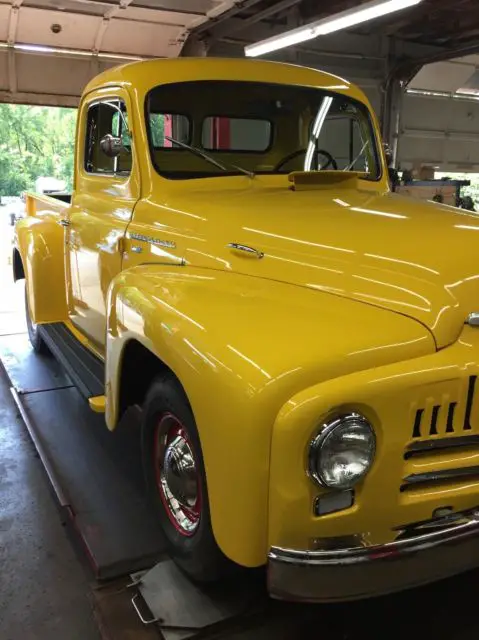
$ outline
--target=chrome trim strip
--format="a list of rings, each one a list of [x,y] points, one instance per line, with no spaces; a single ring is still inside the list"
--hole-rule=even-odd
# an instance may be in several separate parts
[[[344,565],[373,562],[403,555],[414,554],[441,545],[479,535],[479,507],[464,516],[470,518],[469,522],[444,529],[393,542],[367,547],[359,547],[321,551],[296,550],[277,547],[272,547],[268,555],[269,561],[298,565],[318,566],[337,565]]]
[[[471,326],[479,326],[479,312],[473,312],[468,315],[468,316],[466,320],[466,324],[468,324]]]
[[[417,441],[410,444],[406,449],[404,456],[405,460],[419,454],[428,453],[426,452],[459,447],[479,446],[479,435],[472,435],[470,436],[466,436],[450,437],[437,439],[433,439],[425,441]]]

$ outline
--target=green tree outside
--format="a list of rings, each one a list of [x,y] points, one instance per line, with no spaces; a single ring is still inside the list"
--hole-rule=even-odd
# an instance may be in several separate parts
[[[65,181],[67,190],[72,189],[75,137],[77,109],[50,107],[36,107],[21,105],[0,104],[0,196],[19,196],[23,191],[35,189],[35,180],[40,176],[53,177]]]

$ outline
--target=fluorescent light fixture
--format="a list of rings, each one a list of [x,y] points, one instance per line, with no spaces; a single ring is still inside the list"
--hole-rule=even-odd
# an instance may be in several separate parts
[[[84,51],[72,49],[61,49],[53,47],[40,45],[28,44],[14,44],[13,48],[20,51],[32,52],[41,53],[62,53],[70,55],[90,56],[91,52]]]
[[[25,44],[16,44],[10,45],[5,42],[0,42],[0,48],[5,48],[14,49],[20,51],[35,53],[59,54],[88,57],[95,57],[107,59],[137,61],[145,59],[141,57],[123,54],[107,53],[101,53],[95,54],[94,52],[77,49],[58,48],[54,47],[23,43]]]
[[[245,47],[245,56],[254,57],[303,42],[341,30],[346,29],[358,24],[419,4],[423,0],[373,0],[359,6],[297,28],[250,45]]]

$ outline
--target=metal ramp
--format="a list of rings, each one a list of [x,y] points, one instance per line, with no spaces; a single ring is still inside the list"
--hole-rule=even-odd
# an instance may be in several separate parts
[[[165,640],[184,640],[208,634],[227,633],[238,627],[244,627],[247,620],[264,614],[269,605],[263,575],[249,576],[244,579],[238,578],[234,582],[214,588],[199,587],[192,583],[176,566],[172,560],[159,561],[151,570],[133,574],[131,587],[136,591],[130,600],[139,618],[144,625],[156,625]]]
[[[138,415],[130,411],[114,435],[105,428],[102,416],[93,414],[56,359],[35,354],[30,347],[27,334],[0,336],[0,359],[11,383],[13,395],[47,472],[61,508],[66,512],[85,549],[95,576],[100,579],[111,578],[149,567],[162,556],[163,546],[162,533],[146,502],[140,460],[141,455],[138,434]]]

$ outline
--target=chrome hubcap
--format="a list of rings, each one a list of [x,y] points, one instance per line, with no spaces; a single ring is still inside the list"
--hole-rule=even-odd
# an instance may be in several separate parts
[[[199,524],[201,508],[201,490],[198,480],[198,471],[193,450],[186,431],[173,415],[168,415],[161,420],[158,429],[156,460],[158,487],[160,495],[170,520],[178,531],[184,535],[191,536],[196,530]]]

